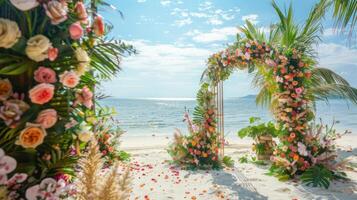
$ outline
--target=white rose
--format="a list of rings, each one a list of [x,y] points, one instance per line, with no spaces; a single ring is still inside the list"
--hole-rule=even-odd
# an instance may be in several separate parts
[[[48,49],[53,46],[52,45],[49,39],[46,37],[42,35],[37,35],[32,37],[28,40],[26,49],[25,50],[28,57],[33,60],[37,62],[43,61],[44,60],[48,58]]]
[[[88,66],[90,62],[90,57],[88,55],[86,51],[81,48],[77,48],[75,52],[75,56],[77,60],[79,63],[77,67],[76,71],[79,76],[83,75],[87,70],[88,72]]]
[[[26,11],[36,7],[40,4],[39,3],[37,0],[10,0],[10,1],[12,4],[13,5],[18,9],[24,11]]]
[[[16,44],[18,40],[21,36],[21,33],[19,28],[16,22],[7,19],[1,18],[0,19],[0,48],[10,48],[15,44]]]

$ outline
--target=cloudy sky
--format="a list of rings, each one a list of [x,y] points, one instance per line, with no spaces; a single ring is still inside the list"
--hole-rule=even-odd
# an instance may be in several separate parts
[[[123,59],[123,71],[113,81],[103,84],[106,94],[121,98],[181,98],[194,97],[199,85],[199,80],[202,72],[205,68],[205,61],[213,53],[223,49],[228,44],[233,42],[238,31],[237,27],[242,26],[247,18],[264,29],[278,20],[274,12],[270,0],[141,0],[110,0],[109,2],[125,14],[123,20],[117,12],[108,9],[102,10],[102,14],[106,20],[114,25],[112,37],[123,40],[135,46],[140,54]],[[347,47],[346,38],[337,34],[333,27],[333,22],[329,14],[325,21],[325,30],[322,43],[317,47],[320,65],[333,69],[350,81],[352,85],[357,86],[357,81],[355,77],[357,72],[357,50]],[[234,73],[225,84],[225,97],[238,97],[256,93],[255,89],[250,86],[251,77],[244,71]],[[299,22],[304,22],[309,11],[318,0],[278,0],[277,3],[281,6],[288,6],[291,1],[295,11],[295,19]]]

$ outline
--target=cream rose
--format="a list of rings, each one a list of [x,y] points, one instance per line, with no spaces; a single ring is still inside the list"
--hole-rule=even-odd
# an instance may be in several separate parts
[[[79,140],[83,142],[87,142],[91,139],[93,134],[91,130],[90,131],[90,126],[86,125],[88,124],[82,123],[80,125],[80,130],[77,134]]]
[[[0,48],[10,48],[17,43],[18,40],[21,36],[21,32],[16,22],[7,19],[1,18],[0,19]]]
[[[34,36],[28,40],[26,49],[25,50],[28,57],[33,60],[37,62],[43,61],[44,60],[48,58],[48,51],[52,46],[52,45],[49,39],[43,35],[38,35]]]
[[[37,0],[10,0],[11,4],[15,6],[18,9],[24,11],[26,11],[36,7],[40,4],[39,3]]]
[[[87,70],[88,72],[88,66],[90,63],[90,57],[88,55],[86,51],[81,48],[77,48],[75,52],[75,56],[77,60],[79,63],[76,71],[79,76],[83,75]]]
[[[18,139],[16,142],[16,144],[21,146],[24,148],[35,148],[41,144],[42,144],[46,135],[47,135],[46,132],[42,126],[38,124],[35,124],[27,123],[26,128],[22,130]]]

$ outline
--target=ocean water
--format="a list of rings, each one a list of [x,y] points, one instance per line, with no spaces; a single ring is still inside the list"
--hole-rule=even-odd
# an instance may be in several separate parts
[[[126,131],[126,136],[149,136],[153,135],[160,136],[171,136],[175,128],[181,129],[183,133],[186,132],[186,125],[183,121],[183,115],[186,108],[191,114],[196,103],[194,99],[123,99],[110,98],[102,100],[101,104],[110,107],[115,107],[118,112],[117,118],[120,122],[120,127]],[[263,121],[270,121],[272,117],[268,109],[260,106],[256,106],[254,97],[243,97],[241,98],[230,98],[224,100],[225,126],[225,135],[228,137],[234,137],[239,129],[247,126],[249,117],[253,116],[262,118]],[[351,130],[355,135],[357,132],[357,105],[349,104],[345,101],[336,99],[329,102],[329,104],[322,102],[317,102],[317,119],[322,119],[324,123],[330,124],[334,120],[340,122],[335,126],[338,131]]]

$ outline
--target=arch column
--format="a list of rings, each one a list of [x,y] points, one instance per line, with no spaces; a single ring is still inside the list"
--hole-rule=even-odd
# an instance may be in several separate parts
[[[223,157],[224,155],[224,147],[225,143],[224,136],[224,109],[223,90],[223,81],[219,81],[214,87],[215,99],[216,110],[217,126],[217,132],[218,136],[217,139],[221,146],[220,147],[220,156]]]

